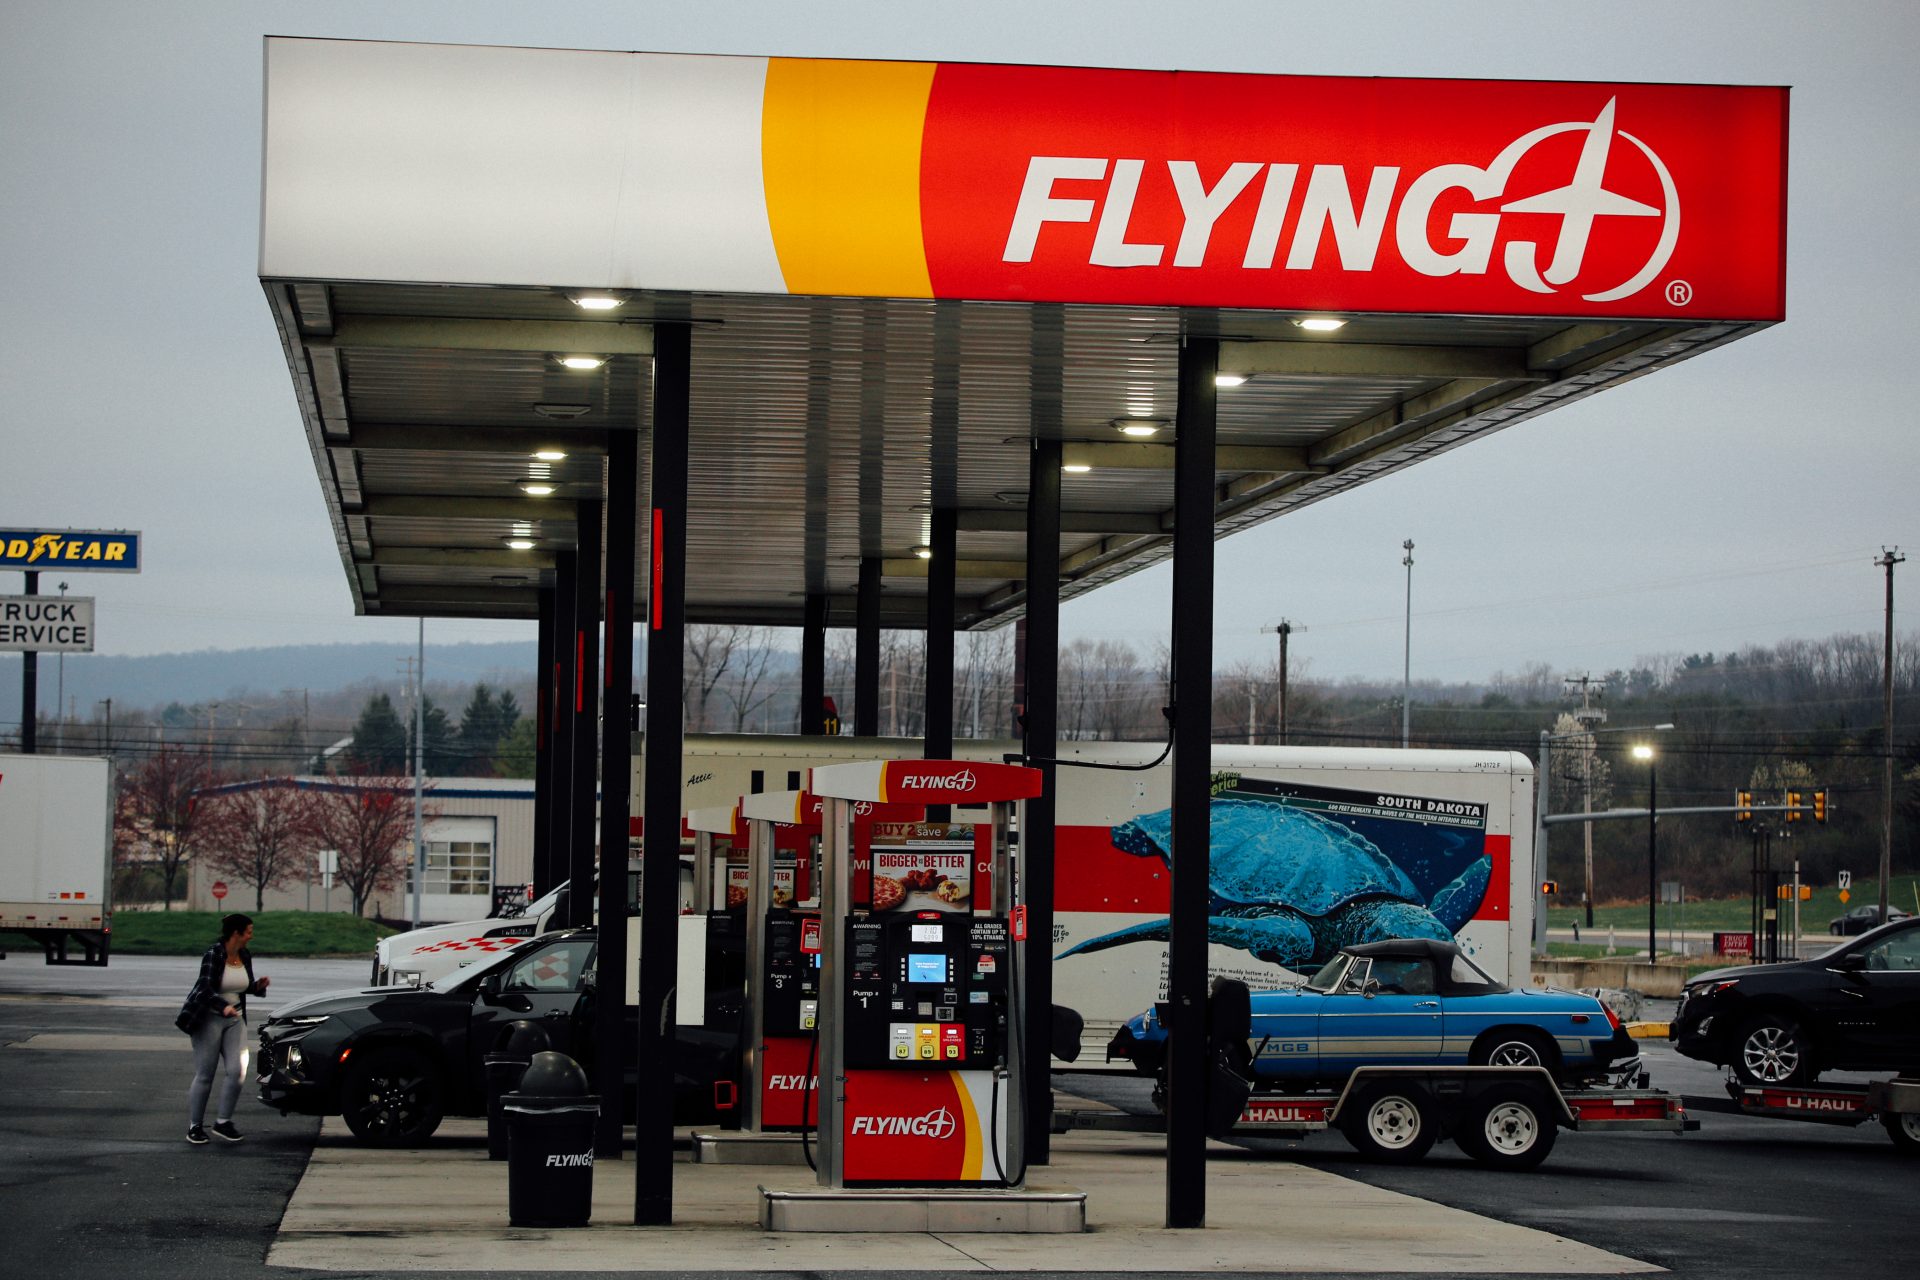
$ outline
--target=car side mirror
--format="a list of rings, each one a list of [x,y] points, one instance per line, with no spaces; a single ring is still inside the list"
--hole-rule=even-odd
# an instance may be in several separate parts
[[[1363,983],[1362,993],[1365,998],[1371,999],[1380,993],[1382,986],[1381,981],[1370,978]]]
[[[495,1002],[501,989],[502,975],[496,970],[485,975],[477,983],[477,990],[483,999],[489,1003]]]
[[[1867,967],[1867,961],[1865,956],[1859,953],[1851,953],[1836,958],[1829,967],[1832,971],[1847,973],[1855,973],[1864,972]]]

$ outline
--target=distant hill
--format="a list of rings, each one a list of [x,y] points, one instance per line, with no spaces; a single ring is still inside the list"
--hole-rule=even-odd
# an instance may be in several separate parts
[[[189,705],[216,700],[243,702],[300,697],[304,690],[316,696],[368,682],[391,687],[399,682],[402,662],[417,652],[413,644],[367,643],[278,647],[138,656],[67,655],[64,689],[78,721],[94,718],[100,699],[112,698],[117,707],[159,707],[174,701]],[[464,685],[483,680],[500,687],[531,687],[535,676],[536,646],[531,641],[426,646],[426,667],[429,695],[440,685]],[[0,655],[0,722],[10,727],[20,720],[21,674],[19,654]],[[54,715],[58,656],[44,653],[39,659],[37,703],[42,715]]]

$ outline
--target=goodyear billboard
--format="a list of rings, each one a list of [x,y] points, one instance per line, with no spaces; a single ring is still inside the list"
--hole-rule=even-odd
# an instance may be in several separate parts
[[[136,573],[140,571],[141,534],[136,531],[116,531],[0,528],[0,570],[108,572]]]

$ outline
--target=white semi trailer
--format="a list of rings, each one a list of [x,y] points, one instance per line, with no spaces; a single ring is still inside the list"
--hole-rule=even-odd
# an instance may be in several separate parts
[[[0,933],[24,935],[43,948],[48,964],[107,965],[110,951],[110,901],[113,768],[106,758],[35,755],[0,755]]]

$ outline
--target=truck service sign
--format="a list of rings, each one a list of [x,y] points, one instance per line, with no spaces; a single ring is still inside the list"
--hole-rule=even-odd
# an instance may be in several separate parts
[[[137,573],[140,568],[140,533],[132,531],[106,531],[0,528],[0,570],[114,572]]]
[[[93,598],[9,595],[0,597],[0,651],[90,652],[94,650],[94,602]]]
[[[1761,321],[1783,318],[1788,92],[1780,87],[1311,77],[1053,67],[621,54],[274,39],[269,41],[262,275],[802,294],[1383,312]],[[540,198],[565,172],[567,201]]]

